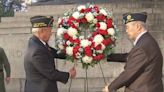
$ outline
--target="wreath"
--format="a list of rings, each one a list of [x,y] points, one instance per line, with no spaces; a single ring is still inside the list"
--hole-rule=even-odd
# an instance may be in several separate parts
[[[68,60],[74,62],[81,62],[84,68],[88,68],[88,66],[93,66],[101,61],[101,60],[106,59],[107,55],[109,55],[113,50],[113,46],[114,48],[117,35],[116,37],[117,30],[116,29],[116,25],[114,25],[113,19],[112,12],[107,11],[107,9],[98,7],[97,5],[88,4],[86,5],[79,5],[79,6],[64,14],[64,16],[59,18],[58,21],[58,27],[56,35],[57,38],[56,43],[57,43],[56,46],[59,51],[63,51],[66,53],[67,59]]]

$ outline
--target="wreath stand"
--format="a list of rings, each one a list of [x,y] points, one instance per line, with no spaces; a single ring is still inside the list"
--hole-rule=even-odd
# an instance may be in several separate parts
[[[85,75],[84,88],[84,92],[89,92],[88,89],[88,70],[89,69],[85,68]],[[105,85],[107,85],[107,84],[104,74],[102,67],[100,62],[98,63],[101,71],[104,82]],[[71,92],[72,80],[72,78],[70,81],[69,88],[68,92]]]
[[[85,67],[85,73],[84,86],[84,92],[89,92],[88,87],[89,89],[88,84],[88,69],[89,68]],[[104,74],[101,64],[101,62],[97,63],[99,64],[100,70],[102,74],[103,80],[105,85],[107,85],[107,84]],[[84,36],[87,37],[87,34],[91,34],[90,33],[89,29],[86,28],[84,29],[88,31],[84,31]],[[68,92],[71,92],[72,80],[72,78],[70,81],[69,88]],[[78,65],[76,64],[75,62],[74,66]]]

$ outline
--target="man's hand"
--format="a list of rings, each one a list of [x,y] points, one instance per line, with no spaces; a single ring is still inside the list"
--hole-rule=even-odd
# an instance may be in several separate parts
[[[109,92],[108,87],[110,85],[106,85],[102,90],[102,92]]]
[[[6,77],[5,80],[8,85],[10,82],[10,77]]]
[[[70,78],[75,78],[76,76],[76,71],[75,67],[72,67],[69,72],[70,74]]]

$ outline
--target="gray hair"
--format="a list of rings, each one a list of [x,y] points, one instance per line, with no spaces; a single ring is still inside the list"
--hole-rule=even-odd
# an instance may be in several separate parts
[[[39,30],[39,28],[32,28],[32,33],[37,33]]]
[[[141,21],[134,21],[134,23],[138,23],[139,24],[145,29],[147,29],[147,27],[146,23],[145,23]]]

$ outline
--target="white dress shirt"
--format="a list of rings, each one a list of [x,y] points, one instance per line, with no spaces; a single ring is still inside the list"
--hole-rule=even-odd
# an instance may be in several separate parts
[[[46,44],[43,40],[39,39],[42,43],[46,46]]]

